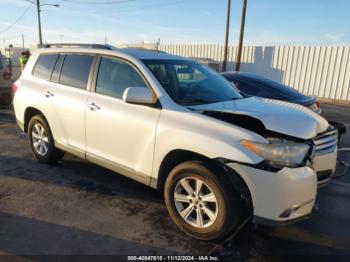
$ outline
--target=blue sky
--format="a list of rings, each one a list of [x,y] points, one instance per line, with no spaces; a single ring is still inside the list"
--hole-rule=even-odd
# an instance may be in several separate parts
[[[226,0],[41,0],[42,4],[60,4],[60,8],[44,6],[42,13],[43,39],[48,42],[57,42],[61,39],[65,42],[88,42],[103,43],[106,35],[110,44],[148,41],[155,42],[159,37],[162,43],[222,43],[224,38],[226,7]],[[350,43],[350,0],[248,0],[245,43],[249,45],[341,45]],[[37,20],[35,7],[25,0],[0,0],[0,46],[4,47],[3,38],[7,44],[12,43],[18,46],[21,42],[20,34],[24,33],[26,46],[37,42]],[[230,45],[237,42],[242,0],[232,0]],[[11,29],[6,29],[31,5],[28,12]],[[87,4],[99,2],[117,2],[126,1],[118,4]]]

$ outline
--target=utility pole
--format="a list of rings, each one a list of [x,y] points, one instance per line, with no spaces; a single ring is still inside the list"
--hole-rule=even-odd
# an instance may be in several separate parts
[[[107,34],[105,34],[105,40],[104,41],[106,46],[107,42]]]
[[[23,33],[21,34],[22,40],[22,47],[24,50],[24,37]]]
[[[160,43],[160,39],[159,37],[156,45],[156,50],[159,51]]]
[[[243,0],[242,14],[241,19],[240,32],[238,48],[237,55],[236,67],[236,71],[240,71],[241,60],[243,44],[244,32],[245,26],[246,10],[247,4],[247,0]]]
[[[226,26],[225,43],[224,49],[224,53],[223,66],[222,71],[225,72],[227,68],[228,49],[229,35],[230,27],[230,23],[231,5],[231,0],[227,0],[227,9]]]
[[[34,5],[36,5],[37,9],[38,23],[39,43],[39,46],[41,46],[43,41],[42,40],[41,20],[41,14],[40,16],[41,10],[41,6],[52,6],[57,8],[61,6],[57,4],[40,4],[40,0],[36,0],[36,2],[33,1],[35,0],[25,0],[25,1],[29,2]]]
[[[42,43],[42,36],[41,25],[40,10],[40,0],[36,0],[37,9],[38,21],[39,38],[39,44],[41,47]]]

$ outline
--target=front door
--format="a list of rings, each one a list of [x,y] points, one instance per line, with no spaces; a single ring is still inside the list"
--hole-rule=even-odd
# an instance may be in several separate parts
[[[95,92],[90,95],[87,102],[86,117],[87,157],[90,160],[101,164],[123,174],[134,178],[143,182],[149,181],[151,175],[152,169],[157,123],[160,113],[159,109],[143,105],[129,104],[122,100],[123,93],[129,87],[140,87],[149,88],[146,82],[136,68],[127,62],[121,59],[109,57],[102,57],[100,63],[96,81]]]

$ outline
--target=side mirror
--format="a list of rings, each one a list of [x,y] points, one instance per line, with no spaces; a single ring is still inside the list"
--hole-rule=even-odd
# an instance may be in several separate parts
[[[129,87],[124,91],[123,96],[123,100],[128,103],[139,104],[154,104],[152,92],[147,88],[143,87]]]

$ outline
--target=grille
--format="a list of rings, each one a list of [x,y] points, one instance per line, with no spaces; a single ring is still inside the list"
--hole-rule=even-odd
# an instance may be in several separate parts
[[[332,127],[332,129],[325,132],[326,133],[321,134],[314,139],[313,140],[313,141],[315,145],[315,155],[322,155],[327,154],[332,152],[336,149],[337,145],[338,138],[338,134],[336,129]]]

